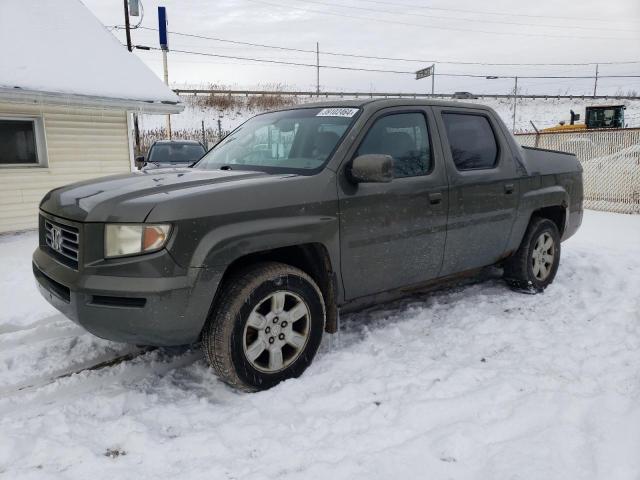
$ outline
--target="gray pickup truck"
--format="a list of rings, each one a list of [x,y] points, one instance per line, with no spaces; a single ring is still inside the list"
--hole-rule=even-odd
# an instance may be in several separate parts
[[[192,167],[132,173],[83,182],[53,190],[40,203],[40,243],[33,256],[33,271],[44,297],[74,321],[99,337],[136,344],[164,346],[200,342],[210,365],[224,381],[243,390],[264,390],[287,378],[299,376],[311,363],[324,333],[337,331],[338,313],[393,299],[493,265],[502,266],[507,283],[523,291],[540,292],[552,282],[559,264],[561,242],[574,234],[582,222],[582,170],[574,154],[520,147],[492,109],[474,104],[396,99],[313,103],[255,116],[227,136]]]

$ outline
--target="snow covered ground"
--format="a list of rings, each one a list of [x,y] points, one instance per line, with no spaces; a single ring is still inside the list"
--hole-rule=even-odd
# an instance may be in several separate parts
[[[498,278],[416,297],[344,317],[341,335],[326,338],[316,361],[302,377],[257,394],[238,393],[218,382],[196,350],[157,350],[116,365],[67,377],[40,387],[46,379],[73,366],[88,366],[133,348],[93,338],[55,312],[39,296],[31,279],[30,254],[37,241],[34,233],[0,237],[0,477],[10,479],[86,478],[287,479],[556,479],[639,479],[640,471],[640,217],[587,211],[581,231],[563,245],[561,266],[555,282],[542,296],[513,293]]]
[[[627,106],[625,113],[625,124],[630,127],[640,127],[640,101],[629,100],[601,99],[594,100],[587,98],[583,99],[577,98],[571,99],[559,98],[537,99],[519,99],[516,111],[516,130],[520,132],[533,132],[531,121],[540,129],[555,126],[561,121],[569,122],[571,108],[582,116],[580,121],[584,123],[585,107],[591,105],[608,105],[623,104]],[[221,120],[222,130],[229,131],[263,110],[243,108],[236,108],[218,109],[211,107],[204,107],[193,104],[193,97],[186,95],[182,97],[186,107],[182,113],[171,116],[172,127],[175,131],[182,129],[200,131],[202,120],[206,128],[217,129],[217,120]],[[476,100],[463,100],[466,102],[477,103],[490,106],[495,109],[510,129],[513,121],[513,100],[508,98],[481,98]],[[160,115],[142,115],[140,122],[142,130],[150,130],[164,127],[165,117]],[[319,101],[314,97],[298,97],[297,100],[302,103]],[[340,100],[340,98],[333,97],[326,99],[322,96],[320,101],[329,100]],[[450,96],[446,96],[439,100],[450,100]]]

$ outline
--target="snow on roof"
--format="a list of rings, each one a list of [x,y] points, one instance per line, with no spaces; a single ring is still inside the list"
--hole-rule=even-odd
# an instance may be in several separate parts
[[[0,5],[0,90],[17,92],[21,90],[50,93],[104,98],[130,102],[150,102],[179,103],[180,99],[139,59],[128,51],[119,42],[79,0],[1,0]]]

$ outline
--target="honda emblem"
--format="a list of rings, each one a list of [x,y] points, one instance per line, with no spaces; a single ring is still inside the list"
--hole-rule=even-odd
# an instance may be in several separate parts
[[[62,232],[60,228],[52,225],[51,232],[51,247],[58,252],[62,252],[62,245],[63,241]]]

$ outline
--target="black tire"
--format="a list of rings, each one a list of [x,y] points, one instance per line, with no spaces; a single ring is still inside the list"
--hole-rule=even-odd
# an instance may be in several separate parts
[[[543,291],[555,278],[559,264],[561,250],[560,235],[556,224],[547,218],[533,217],[528,227],[519,249],[509,258],[504,262],[504,277],[507,283],[515,289],[529,293],[538,293]],[[536,264],[547,263],[548,256],[544,257],[545,261],[540,260],[540,252],[536,249],[537,243],[545,234],[553,240],[553,260],[543,267],[547,275],[542,275],[540,270],[536,271]]]
[[[232,275],[222,286],[209,318],[203,330],[202,347],[208,362],[222,380],[232,386],[247,391],[266,390],[287,379],[300,376],[311,363],[319,347],[324,329],[325,317],[325,304],[320,290],[311,277],[301,270],[285,264],[273,262],[264,262],[245,268]],[[265,349],[261,356],[252,362],[245,351],[247,347],[247,336],[251,333],[256,337],[257,333],[250,329],[249,318],[267,302],[266,298],[275,296],[283,292],[288,295],[287,299],[302,300],[307,313],[303,318],[306,326],[304,333],[305,339],[304,346],[298,348],[296,353],[283,363],[282,370],[275,372],[268,371],[271,364],[264,366],[267,371],[261,370],[258,361],[266,354],[269,359],[272,351]],[[281,351],[281,358],[286,358],[283,352],[288,348],[295,349],[285,343]],[[289,329],[290,331],[297,320],[292,320]],[[263,315],[259,314],[260,318],[265,318],[273,312]],[[260,333],[265,338],[264,328]],[[282,316],[290,312],[282,311]],[[266,349],[274,346],[266,344]]]

